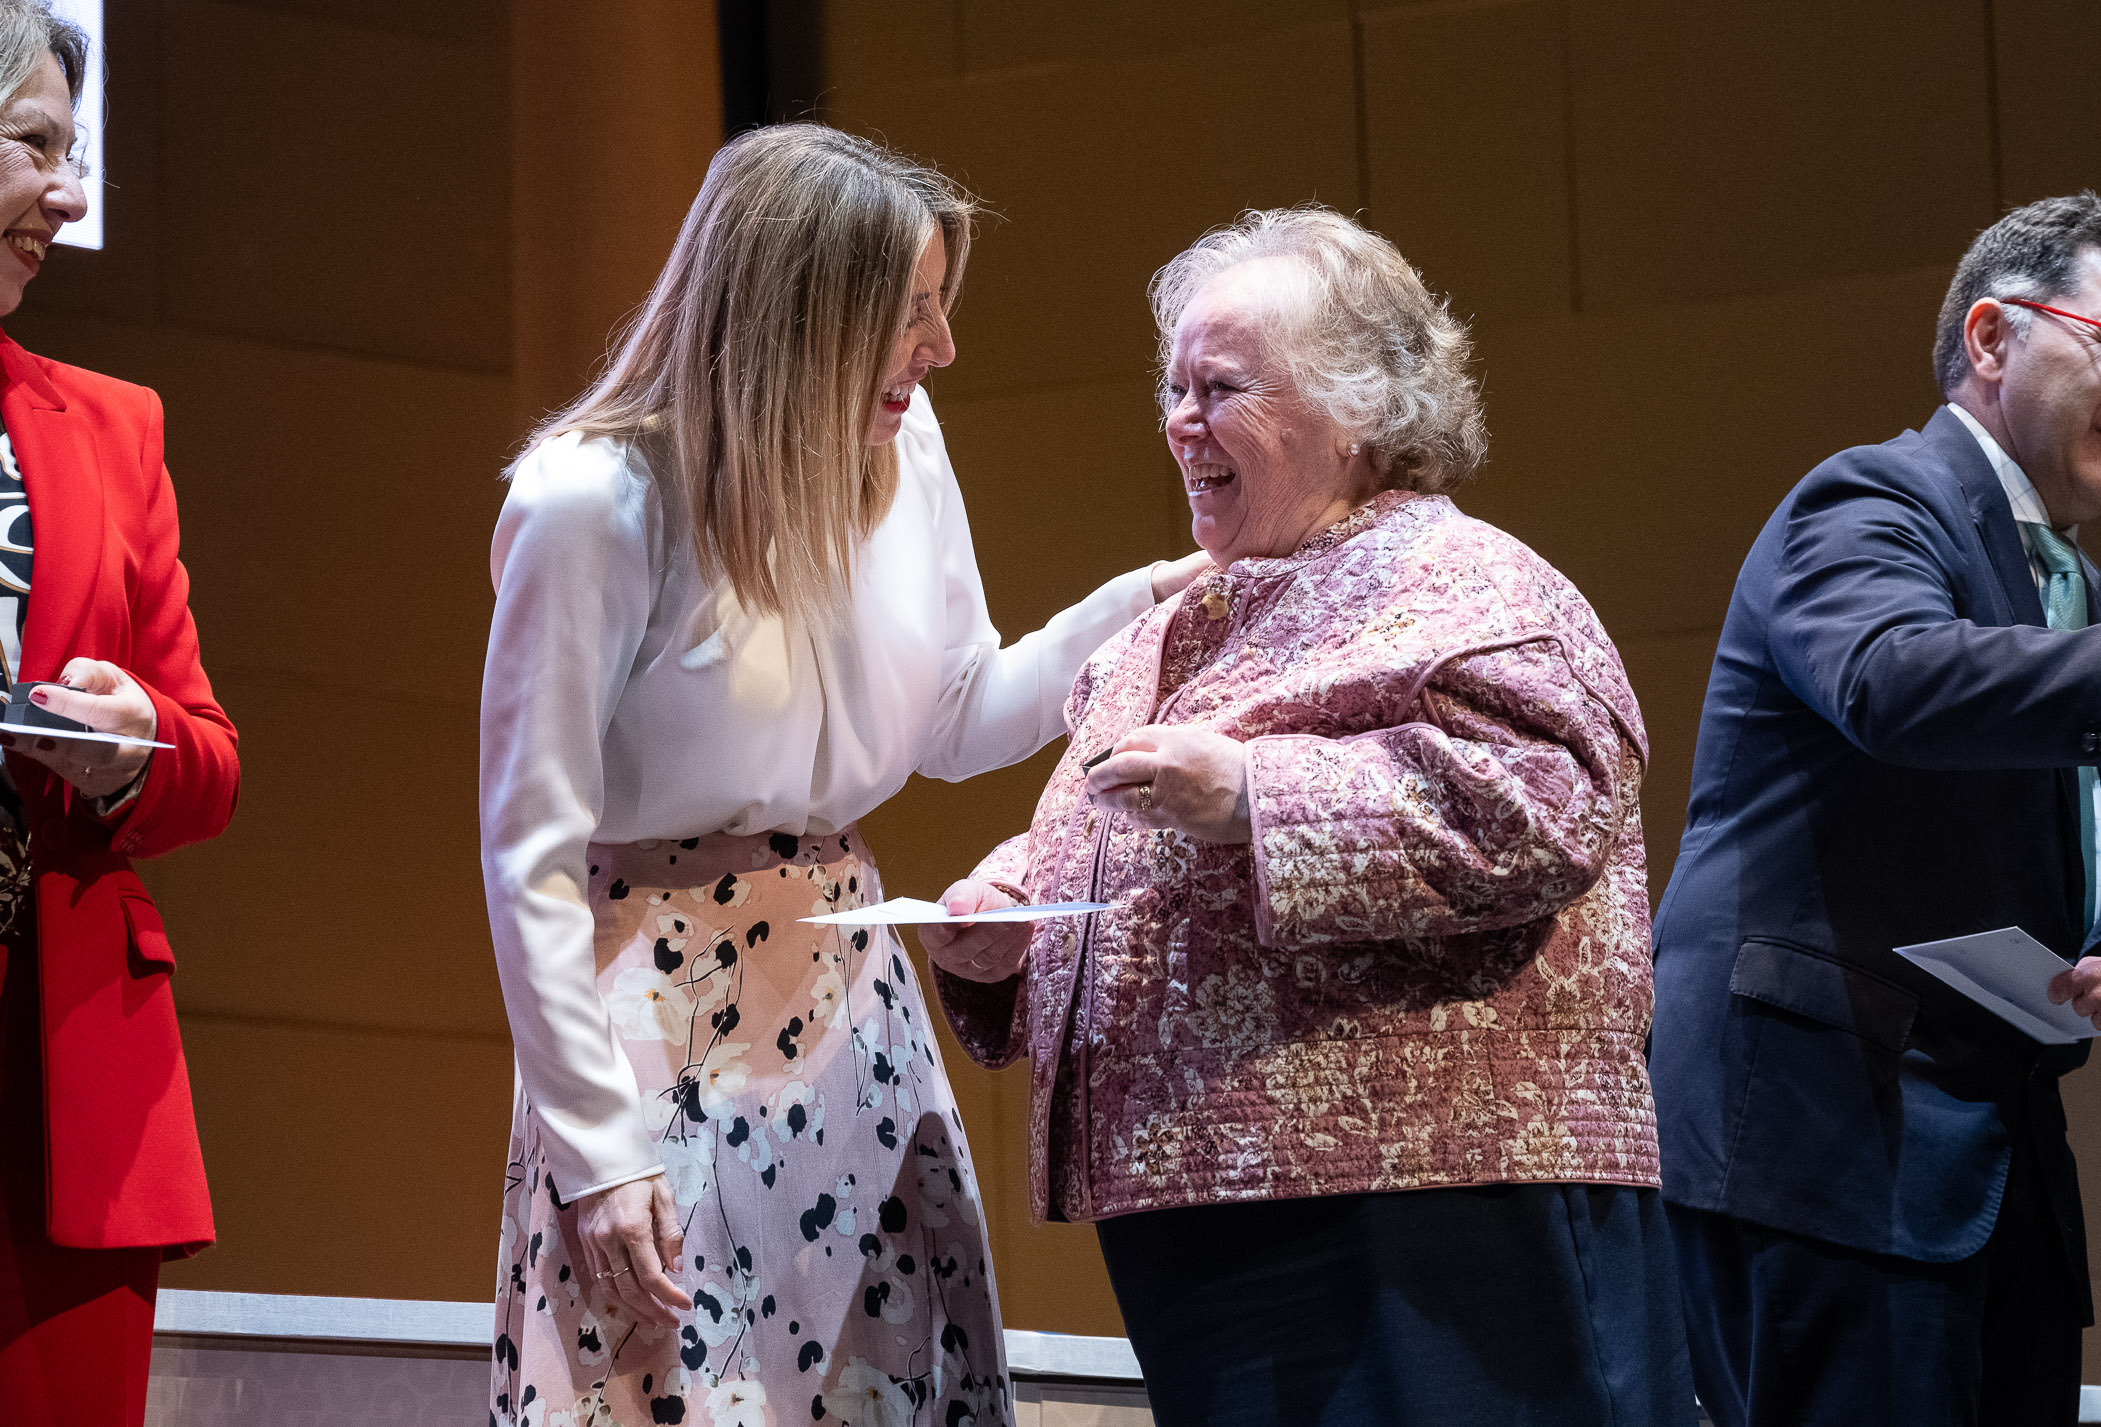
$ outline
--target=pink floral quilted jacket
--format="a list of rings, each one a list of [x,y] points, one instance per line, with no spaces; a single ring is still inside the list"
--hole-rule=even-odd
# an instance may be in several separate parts
[[[1024,975],[991,987],[936,973],[944,1007],[966,1052],[988,1067],[1032,1057],[1030,1144],[1034,1214],[1079,1220],[1206,1202],[1504,1182],[1658,1183],[1653,1107],[1643,1054],[1652,1001],[1648,906],[1638,804],[1646,736],[1619,658],[1592,609],[1566,579],[1510,535],[1460,514],[1446,498],[1385,493],[1287,558],[1243,560],[1140,618],[1101,649],[1079,677],[1067,711],[1072,738],[1026,834],[1000,846],[974,874],[1037,901],[1096,899],[1112,907],[1091,917],[1037,922]],[[1151,723],[1202,725],[1248,743],[1253,845],[1218,846],[1143,827],[1089,805],[1078,763],[1133,729]]]

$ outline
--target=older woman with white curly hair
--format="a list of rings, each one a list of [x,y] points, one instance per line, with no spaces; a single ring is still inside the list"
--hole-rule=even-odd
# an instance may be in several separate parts
[[[1196,243],[1156,277],[1167,438],[1212,572],[1129,626],[1088,661],[1066,710],[1072,739],[1032,822],[947,893],[958,914],[1024,901],[1095,900],[1109,905],[1091,918],[927,929],[943,1004],[966,1050],[989,1067],[1032,1058],[1032,1204],[1038,1217],[1096,1222],[1111,1278],[1161,1424],[1689,1423],[1694,1407],[1659,1196],[1654,1115],[1643,1055],[1652,997],[1639,796],[1646,737],[1618,655],[1593,611],[1564,577],[1511,536],[1461,514],[1446,495],[1486,452],[1466,332],[1390,243],[1341,215],[1312,208],[1253,213]]]

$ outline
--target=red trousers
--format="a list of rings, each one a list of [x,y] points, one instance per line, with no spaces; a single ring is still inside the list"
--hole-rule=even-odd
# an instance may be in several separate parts
[[[87,1250],[53,1246],[46,1233],[44,1115],[36,950],[26,937],[0,938],[0,1423],[10,1427],[139,1427],[144,1418],[160,1253],[158,1248]]]

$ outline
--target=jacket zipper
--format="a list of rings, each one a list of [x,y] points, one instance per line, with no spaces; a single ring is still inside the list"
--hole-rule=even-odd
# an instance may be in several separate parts
[[[1076,974],[1080,1016],[1078,1104],[1080,1124],[1081,1222],[1093,1220],[1092,1170],[1092,1118],[1089,1085],[1089,1062],[1092,1022],[1092,976],[1091,948],[1094,919],[1084,918]],[[1099,900],[1100,881],[1112,815],[1089,808],[1097,820],[1088,892],[1084,900]]]
[[[1091,958],[1094,918],[1085,917],[1079,945],[1075,995],[1079,1003],[1075,1013],[1081,1018],[1078,1099],[1081,1138],[1080,1149],[1082,1208],[1083,1221],[1093,1220],[1093,1198],[1092,1117],[1088,1075],[1092,1024]],[[1112,815],[1090,808],[1090,814],[1098,818],[1088,889],[1084,900],[1100,900],[1101,879]],[[1154,705],[1145,723],[1160,724],[1186,691],[1186,685]],[[1155,659],[1154,677],[1157,686],[1161,661]]]
[[[1078,1099],[1081,1138],[1080,1149],[1082,1220],[1093,1220],[1093,1125],[1088,1073],[1092,1024],[1091,963],[1094,918],[1085,918],[1079,944],[1075,992],[1079,1005],[1074,1013],[1081,1018]],[[1112,815],[1089,809],[1098,819],[1086,901],[1099,900],[1101,878]],[[1154,704],[1145,723],[1160,724],[1188,690],[1186,684]],[[1164,657],[1164,642],[1172,626],[1172,615],[1160,632],[1163,648],[1156,652],[1153,675],[1156,689]],[[1230,602],[1225,613],[1211,617],[1228,619],[1228,626],[1221,634],[1218,654],[1233,635],[1233,610]]]

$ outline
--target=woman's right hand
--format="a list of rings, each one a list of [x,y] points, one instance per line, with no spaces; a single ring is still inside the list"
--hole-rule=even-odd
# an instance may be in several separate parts
[[[665,1272],[682,1270],[683,1235],[677,1220],[677,1210],[665,1176],[661,1173],[584,1196],[576,1204],[576,1223],[586,1288],[602,1289],[637,1319],[675,1327],[680,1313],[691,1310],[694,1301]]]
[[[1025,921],[964,924],[931,923],[920,928],[921,941],[935,966],[965,980],[990,984],[1018,975],[1027,958],[1031,925]],[[1015,898],[988,883],[966,879],[952,884],[943,899],[950,914],[958,916],[1017,904]]]

